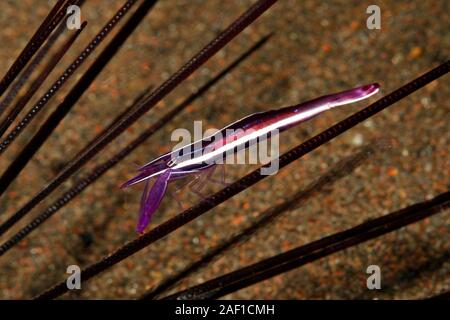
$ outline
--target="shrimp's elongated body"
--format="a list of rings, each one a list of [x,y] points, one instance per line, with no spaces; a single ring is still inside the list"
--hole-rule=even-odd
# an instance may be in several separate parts
[[[256,113],[235,122],[220,130],[215,134],[183,147],[164,154],[141,167],[138,175],[121,186],[126,187],[145,181],[146,185],[141,201],[140,217],[137,227],[138,232],[143,232],[161,202],[170,181],[183,178],[189,175],[195,174],[214,166],[216,161],[221,160],[228,154],[240,147],[245,146],[246,148],[258,139],[266,137],[273,131],[281,132],[310,119],[325,111],[338,106],[352,103],[369,97],[379,91],[379,85],[375,83],[359,87],[338,93],[324,96],[300,104],[279,109]],[[148,180],[156,176],[157,178],[152,188],[148,192]]]

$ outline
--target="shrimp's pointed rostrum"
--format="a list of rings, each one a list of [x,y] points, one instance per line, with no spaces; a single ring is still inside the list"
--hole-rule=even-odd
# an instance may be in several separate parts
[[[247,149],[253,140],[266,138],[269,133],[275,130],[279,132],[286,130],[300,123],[310,119],[325,111],[335,107],[356,102],[369,97],[378,92],[380,86],[376,83],[358,87],[345,91],[320,97],[300,104],[279,109],[256,113],[233,123],[219,131],[216,135],[223,138],[211,139],[211,136],[164,154],[143,166],[139,170],[139,174],[122,185],[123,188],[142,182],[146,183],[141,201],[140,215],[137,230],[139,234],[143,232],[149,223],[153,214],[158,208],[164,196],[170,181],[185,177],[189,175],[198,173],[209,168],[227,155],[230,151],[239,150],[238,146],[243,146]],[[149,178],[158,177],[149,192],[148,190]],[[231,136],[226,134],[229,129],[237,130]]]

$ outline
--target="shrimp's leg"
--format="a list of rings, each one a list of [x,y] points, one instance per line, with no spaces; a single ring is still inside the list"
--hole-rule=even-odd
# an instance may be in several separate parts
[[[201,189],[203,187],[197,188],[190,186],[189,190],[203,200],[206,199],[206,196],[197,189]]]
[[[209,174],[208,175],[208,179],[212,182],[219,184],[220,184],[225,187],[227,187],[230,183],[226,181],[225,170],[225,165],[223,164],[221,165],[217,165],[211,168],[210,170],[211,170]],[[212,177],[213,173],[215,172],[216,166],[220,166],[221,168],[221,176],[220,180],[218,180]]]
[[[192,183],[192,180],[187,179],[187,182],[181,184],[174,187],[173,190],[170,191],[171,196],[175,199],[179,206],[180,210],[184,210],[182,203],[179,198],[178,193],[180,190],[189,184]]]
[[[200,191],[204,188],[205,184],[205,181],[209,179],[208,178],[211,168],[209,168],[204,171],[196,176],[194,180],[190,183],[189,184],[189,190],[198,196],[202,199],[204,199],[207,197]]]
[[[194,181],[190,184],[189,188],[191,192],[192,192],[204,200],[206,197],[201,191],[207,183],[204,183],[208,180],[214,183],[217,183],[224,186],[227,186],[228,184],[225,180],[225,168],[223,165],[221,169],[222,169],[221,180],[217,180],[213,178],[212,177],[216,169],[217,165],[214,165],[204,170],[201,174],[197,175],[197,176]]]

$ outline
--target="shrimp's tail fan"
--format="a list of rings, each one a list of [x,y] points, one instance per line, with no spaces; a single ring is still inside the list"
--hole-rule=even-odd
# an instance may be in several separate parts
[[[379,91],[380,87],[379,83],[374,83],[362,86],[334,94],[333,94],[320,98],[326,100],[330,105],[330,107],[334,107],[347,104],[353,103],[367,98],[375,94]]]
[[[171,170],[167,170],[160,175],[159,175],[154,184],[148,193],[148,181],[146,184],[142,195],[141,202],[140,215],[136,230],[139,233],[143,233],[145,229],[148,225],[154,213],[158,208],[167,190],[168,184],[170,180],[171,174]]]

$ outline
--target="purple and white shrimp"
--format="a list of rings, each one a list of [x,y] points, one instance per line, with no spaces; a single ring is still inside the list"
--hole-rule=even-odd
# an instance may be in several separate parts
[[[216,162],[235,150],[240,146],[247,148],[252,142],[265,137],[273,131],[283,131],[312,118],[325,111],[338,106],[352,103],[369,97],[378,92],[379,88],[377,82],[338,93],[324,96],[296,105],[268,111],[255,113],[235,122],[220,130],[215,135],[221,139],[214,139],[210,136],[183,147],[164,154],[139,168],[139,174],[122,185],[122,189],[145,181],[145,186],[141,201],[140,215],[137,227],[137,232],[142,233],[149,223],[152,216],[159,206],[167,190],[169,182],[195,174],[211,168]],[[150,191],[148,186],[149,180],[156,176],[156,180]]]

